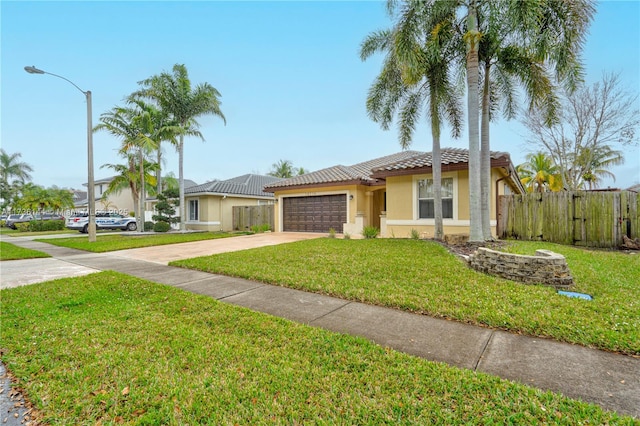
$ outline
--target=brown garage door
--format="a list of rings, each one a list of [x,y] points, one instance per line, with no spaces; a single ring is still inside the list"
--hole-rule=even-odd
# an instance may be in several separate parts
[[[337,232],[343,232],[343,225],[347,220],[346,195],[343,194],[339,195],[312,196],[306,197],[289,197],[283,199],[283,230],[291,232],[328,232],[331,227]]]

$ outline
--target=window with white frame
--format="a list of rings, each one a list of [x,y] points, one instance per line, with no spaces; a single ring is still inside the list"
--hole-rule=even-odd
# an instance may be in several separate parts
[[[199,203],[197,199],[193,200],[189,200],[188,205],[188,211],[189,221],[198,221],[199,219]]]
[[[422,179],[418,181],[418,218],[423,219],[434,219],[434,200],[433,179]],[[448,219],[453,219],[453,178],[443,178],[441,186],[442,210],[443,218]]]

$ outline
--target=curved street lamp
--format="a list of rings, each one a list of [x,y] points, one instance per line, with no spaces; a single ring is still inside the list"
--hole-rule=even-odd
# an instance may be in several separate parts
[[[68,79],[62,76],[44,71],[32,66],[24,66],[25,71],[31,74],[48,74],[64,80],[68,82],[85,95],[87,103],[87,139],[88,161],[88,236],[89,242],[96,242],[95,212],[95,199],[94,176],[93,162],[92,115],[92,96],[91,91],[84,91],[74,83]]]

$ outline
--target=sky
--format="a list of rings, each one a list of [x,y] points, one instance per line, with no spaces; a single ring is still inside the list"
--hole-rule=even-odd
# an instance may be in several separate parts
[[[368,89],[381,69],[382,55],[361,62],[359,55],[360,44],[369,33],[392,26],[382,1],[179,2],[157,1],[131,2],[89,1],[85,2],[19,1],[0,1],[1,49],[0,146],[9,154],[20,152],[23,161],[33,166],[32,180],[35,184],[80,189],[87,180],[87,107],[84,95],[66,81],[49,75],[26,74],[24,66],[33,66],[69,79],[83,90],[92,91],[93,125],[98,124],[100,115],[123,103],[123,99],[139,87],[137,82],[170,69],[177,63],[186,65],[192,84],[208,82],[220,92],[226,125],[219,118],[208,116],[198,119],[205,141],[190,137],[185,143],[184,162],[185,178],[201,183],[215,179],[227,179],[249,173],[267,174],[278,160],[288,160],[310,172],[339,164],[349,165],[401,151],[395,125],[385,132],[367,116],[365,104]],[[599,80],[604,72],[620,73],[621,87],[631,93],[640,94],[640,0],[600,2],[588,35],[583,57],[588,85]],[[531,147],[526,145],[527,131],[516,121],[497,120],[491,126],[491,150],[509,152],[515,165],[522,163]],[[112,177],[112,170],[100,166],[124,162],[116,153],[121,142],[103,131],[93,136],[95,179]],[[605,180],[603,187],[625,188],[640,183],[640,147],[625,148],[625,164],[612,169],[617,181]],[[418,127],[411,149],[430,152],[430,132],[426,118]],[[166,145],[164,170],[178,175],[178,159],[174,149]],[[459,140],[443,135],[442,147],[467,148],[468,140],[466,128]]]

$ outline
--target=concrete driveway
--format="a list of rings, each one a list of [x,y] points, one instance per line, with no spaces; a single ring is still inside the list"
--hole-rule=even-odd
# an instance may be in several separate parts
[[[307,233],[279,232],[277,233],[265,233],[210,240],[150,247],[116,251],[104,254],[130,259],[146,261],[165,265],[172,261],[196,257],[274,245],[310,239],[326,237],[326,234],[318,233]]]

